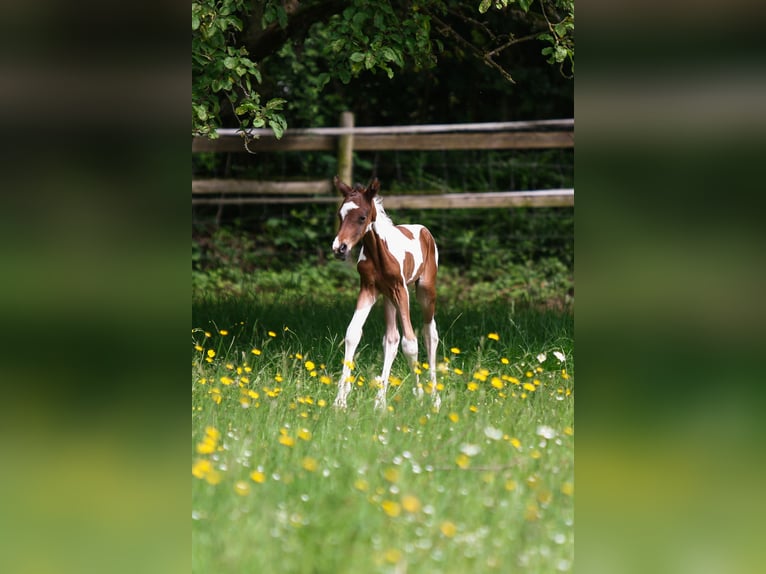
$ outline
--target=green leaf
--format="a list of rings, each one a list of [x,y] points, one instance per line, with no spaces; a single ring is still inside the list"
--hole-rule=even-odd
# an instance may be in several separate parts
[[[228,69],[233,69],[237,66],[238,62],[238,59],[230,56],[224,59],[224,66]]]
[[[482,14],[486,13],[491,5],[492,4],[492,0],[482,0],[479,6],[479,12]]]
[[[353,62],[361,62],[366,59],[365,58],[365,54],[361,52],[354,52],[349,56],[349,60]]]
[[[533,0],[518,0],[519,7],[525,12],[528,12]]]
[[[273,117],[269,121],[269,125],[274,133],[277,139],[281,139],[286,128],[286,121],[282,116],[278,115]]]
[[[562,37],[566,35],[567,31],[570,27],[568,22],[564,21],[555,25],[554,28],[555,33],[560,37]]]

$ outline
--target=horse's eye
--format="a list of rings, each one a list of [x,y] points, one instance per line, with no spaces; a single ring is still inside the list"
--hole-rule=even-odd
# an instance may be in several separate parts
[[[359,222],[362,223],[366,220],[366,216],[360,216],[359,218]]]

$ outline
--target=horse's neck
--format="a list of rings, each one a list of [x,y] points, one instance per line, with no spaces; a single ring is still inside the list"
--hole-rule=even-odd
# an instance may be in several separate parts
[[[363,244],[369,252],[389,249],[385,243],[395,229],[395,226],[390,218],[383,209],[381,201],[376,198],[375,202],[376,211],[375,220],[371,222],[369,227],[363,238]]]

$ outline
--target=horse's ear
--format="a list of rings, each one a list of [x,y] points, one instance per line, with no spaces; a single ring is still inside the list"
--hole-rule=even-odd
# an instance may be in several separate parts
[[[333,180],[334,185],[338,191],[342,193],[345,197],[352,193],[352,189],[346,184],[340,180],[339,176],[336,175]]]
[[[367,195],[369,199],[372,199],[378,192],[380,188],[380,183],[376,176],[367,187]]]

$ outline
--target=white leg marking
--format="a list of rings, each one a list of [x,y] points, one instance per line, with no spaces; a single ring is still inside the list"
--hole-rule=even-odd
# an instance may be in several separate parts
[[[334,402],[335,407],[345,408],[347,405],[346,401],[352,387],[350,380],[351,376],[351,367],[356,349],[361,339],[363,326],[374,304],[374,300],[371,303],[356,310],[346,331],[344,361],[342,375],[338,382],[338,393]]]
[[[436,374],[436,355],[439,339],[435,320],[432,319],[431,322],[424,325],[424,336],[428,359],[430,372],[430,382],[432,386],[432,399],[434,408],[439,411],[441,400],[438,391],[436,387],[437,383]]]
[[[384,299],[385,309],[386,333],[383,339],[384,357],[384,361],[382,373],[378,380],[380,386],[375,401],[375,409],[386,409],[386,396],[389,378],[393,362],[396,356],[400,339],[400,335],[396,325],[396,306],[387,298]]]
[[[408,339],[405,336],[401,341],[402,350],[408,361],[415,376],[415,384],[413,391],[419,398],[423,396],[423,390],[419,380],[419,377],[416,370],[417,366],[418,348],[418,343],[416,338]]]

